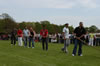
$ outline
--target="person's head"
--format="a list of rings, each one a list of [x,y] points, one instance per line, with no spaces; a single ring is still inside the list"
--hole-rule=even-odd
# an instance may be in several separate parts
[[[46,27],[46,25],[42,25],[43,29],[47,28]]]
[[[30,27],[30,31],[33,31],[33,29],[34,28]]]
[[[24,28],[27,29],[27,27]]]
[[[83,27],[83,22],[80,22],[79,25],[81,27]]]
[[[69,24],[67,23],[65,25],[68,29]]]

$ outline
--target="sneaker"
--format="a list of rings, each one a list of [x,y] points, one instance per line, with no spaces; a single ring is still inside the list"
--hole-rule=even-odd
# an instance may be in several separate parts
[[[65,53],[68,53],[68,51],[65,51]]]
[[[75,56],[73,53],[72,56]]]
[[[32,48],[34,48],[33,46]]]
[[[81,53],[79,56],[83,56]]]
[[[10,45],[13,46],[13,44]]]
[[[61,48],[62,51],[64,51],[64,48]]]
[[[24,48],[27,48],[27,46],[24,46]]]
[[[29,46],[28,48],[30,48]]]

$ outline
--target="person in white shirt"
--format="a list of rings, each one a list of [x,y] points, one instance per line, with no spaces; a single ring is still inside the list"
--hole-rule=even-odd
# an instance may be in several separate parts
[[[24,46],[27,47],[27,43],[29,40],[29,31],[26,26],[24,30],[23,29],[23,34],[24,42]]]
[[[65,53],[69,53],[68,52],[67,46],[68,47],[70,43],[69,36],[69,27],[68,29],[69,24],[67,23],[66,22],[64,29],[63,27],[63,31],[64,43],[64,48],[62,48],[62,52],[63,50]]]

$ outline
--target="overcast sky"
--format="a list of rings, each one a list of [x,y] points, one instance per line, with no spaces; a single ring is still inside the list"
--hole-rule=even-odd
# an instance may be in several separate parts
[[[26,21],[40,21],[47,20],[51,22],[51,23],[58,24],[58,25],[61,24],[69,23],[69,24],[74,26],[75,27],[79,25],[77,24],[81,21],[84,22],[84,26],[88,26],[95,25],[100,28],[100,0],[0,0],[0,14],[5,13],[7,13],[14,18],[17,22]]]

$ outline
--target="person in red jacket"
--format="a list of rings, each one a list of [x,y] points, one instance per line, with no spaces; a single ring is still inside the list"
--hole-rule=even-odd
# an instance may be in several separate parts
[[[18,44],[19,46],[23,46],[22,38],[23,36],[23,31],[19,28],[17,32],[18,38]]]
[[[40,34],[42,37],[42,47],[44,51],[45,49],[44,43],[46,43],[46,50],[48,50],[48,39],[47,41],[48,34],[48,30],[47,30],[45,25],[41,26],[44,28],[42,30],[41,28]]]

